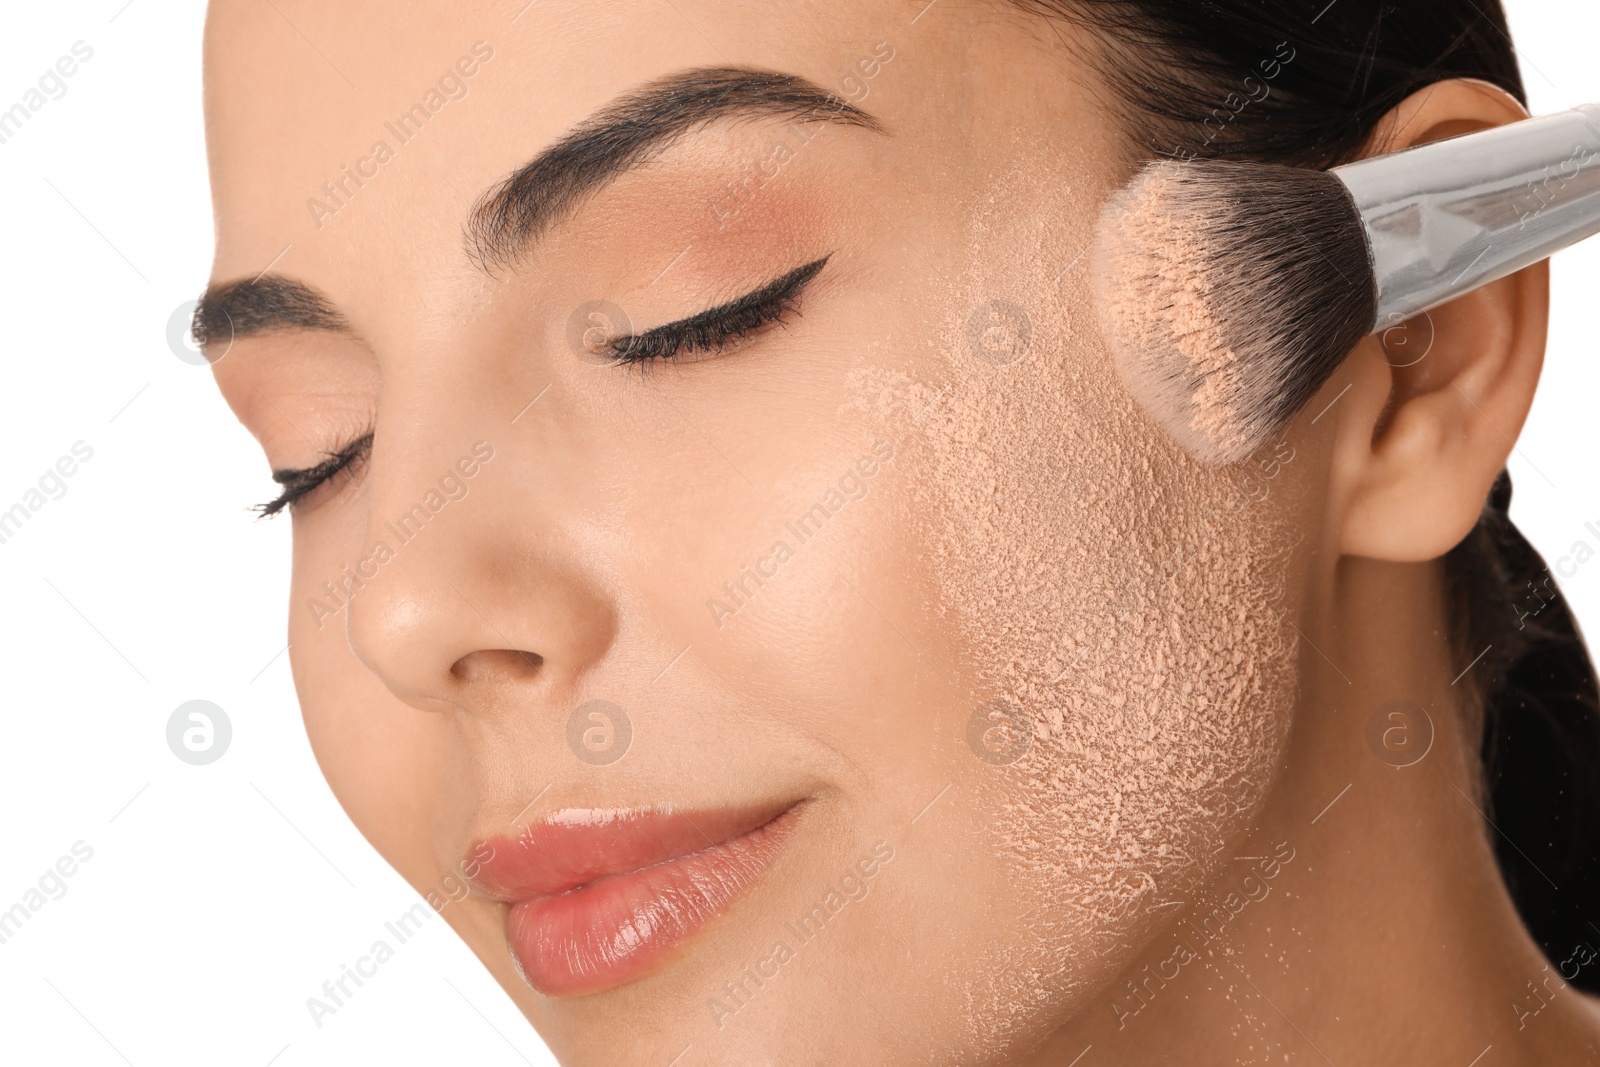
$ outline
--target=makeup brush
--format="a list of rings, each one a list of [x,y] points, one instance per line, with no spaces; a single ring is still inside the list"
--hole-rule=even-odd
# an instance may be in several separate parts
[[[1109,200],[1101,215],[1093,256],[1098,312],[1123,382],[1147,410],[1197,459],[1213,467],[1241,460],[1272,438],[1319,389],[1360,339],[1515,272],[1600,231],[1600,104],[1503,126],[1323,171],[1247,162],[1205,161],[1154,163]]]

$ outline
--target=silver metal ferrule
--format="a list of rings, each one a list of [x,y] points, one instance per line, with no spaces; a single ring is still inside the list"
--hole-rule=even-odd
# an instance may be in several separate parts
[[[1600,230],[1600,105],[1591,104],[1569,111],[1523,121],[1339,167],[1332,171],[1350,190],[1366,225],[1379,301],[1375,327],[1386,328],[1538,262]]]

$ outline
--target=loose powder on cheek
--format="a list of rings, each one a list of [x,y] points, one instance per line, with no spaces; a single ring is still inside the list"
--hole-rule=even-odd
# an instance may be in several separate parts
[[[948,309],[946,363],[909,374],[883,366],[857,371],[854,393],[907,442],[903,463],[938,624],[955,632],[974,704],[997,708],[1028,735],[1004,749],[1027,748],[1013,763],[958,752],[958,775],[990,822],[990,847],[1009,872],[1011,918],[962,980],[969,1054],[988,1056],[1032,1044],[1110,981],[1174,912],[1161,906],[1188,897],[1213,870],[1217,851],[1241,831],[1272,780],[1294,699],[1293,644],[1282,606],[1292,537],[1280,499],[1246,501],[1238,491],[1239,471],[1204,471],[1159,435],[1121,388],[1096,330],[1083,271],[1061,269],[1087,241],[1097,195],[1068,196],[1096,188],[1087,179],[1073,184],[1057,166],[1051,192],[1041,192],[1036,176],[996,182],[989,209],[975,213],[969,269]],[[997,316],[1020,359],[1005,365],[969,346],[973,316]],[[947,733],[965,739],[965,720]]]
[[[1119,354],[1124,361],[1142,365],[1157,348],[1176,348],[1180,358],[1159,363],[1187,366],[1187,373],[1166,381],[1144,368],[1130,377],[1145,393],[1139,398],[1185,440],[1212,443],[1212,447],[1233,448],[1250,439],[1253,427],[1242,419],[1232,400],[1242,393],[1238,380],[1249,373],[1212,311],[1212,291],[1220,286],[1239,285],[1239,280],[1205,255],[1208,235],[1193,223],[1193,213],[1174,209],[1173,196],[1184,187],[1154,182],[1136,182],[1117,195],[1117,226],[1100,237],[1115,242],[1119,254],[1101,256],[1116,268],[1093,279],[1097,313],[1131,350]]]

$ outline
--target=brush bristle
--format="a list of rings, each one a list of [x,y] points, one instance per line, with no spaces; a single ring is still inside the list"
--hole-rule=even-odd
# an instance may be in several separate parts
[[[1199,461],[1214,466],[1241,461],[1270,440],[1316,393],[1352,348],[1374,328],[1377,295],[1363,223],[1343,182],[1327,172],[1245,162],[1197,161],[1154,163],[1109,200],[1102,214],[1093,253],[1099,317],[1125,384],[1145,408]]]

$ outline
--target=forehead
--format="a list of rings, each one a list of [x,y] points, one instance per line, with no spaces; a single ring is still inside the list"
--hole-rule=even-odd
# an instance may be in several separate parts
[[[962,214],[1014,175],[1096,174],[1115,152],[1116,134],[1092,99],[1099,90],[1062,41],[1071,33],[1005,0],[817,0],[803,3],[712,0],[523,0],[315,5],[308,2],[228,0],[212,5],[206,36],[206,120],[217,237],[213,282],[245,281],[268,271],[314,284],[378,348],[422,338],[440,352],[510,290],[474,265],[464,238],[473,207],[491,189],[627,94],[703,67],[790,75],[864,111],[885,133],[815,136],[757,121],[701,124],[660,159],[588,201],[565,241],[548,240],[531,267],[545,281],[636,268],[624,258],[659,258],[651,239],[689,242],[705,232],[707,211],[719,218],[698,256],[737,257],[807,227],[806,219],[855,211],[863,217],[844,224],[859,243],[870,230],[916,245],[920,260],[960,229]],[[773,150],[778,140],[803,146],[797,163]],[[614,255],[594,255],[602,228]],[[723,222],[729,197],[742,206]],[[1008,199],[1013,215],[1029,209]]]
[[[798,74],[841,96],[853,96],[858,59],[871,66],[875,45],[907,32],[918,8],[899,1],[826,3],[696,3],[691,0],[538,0],[532,2],[314,5],[280,0],[276,3],[230,2],[212,5],[206,37],[206,100],[209,149],[220,224],[219,275],[252,275],[286,244],[382,246],[380,219],[407,214],[406,233],[391,235],[390,245],[414,246],[446,234],[456,240],[466,208],[485,189],[619,93],[659,76],[697,66],[747,66]]]

